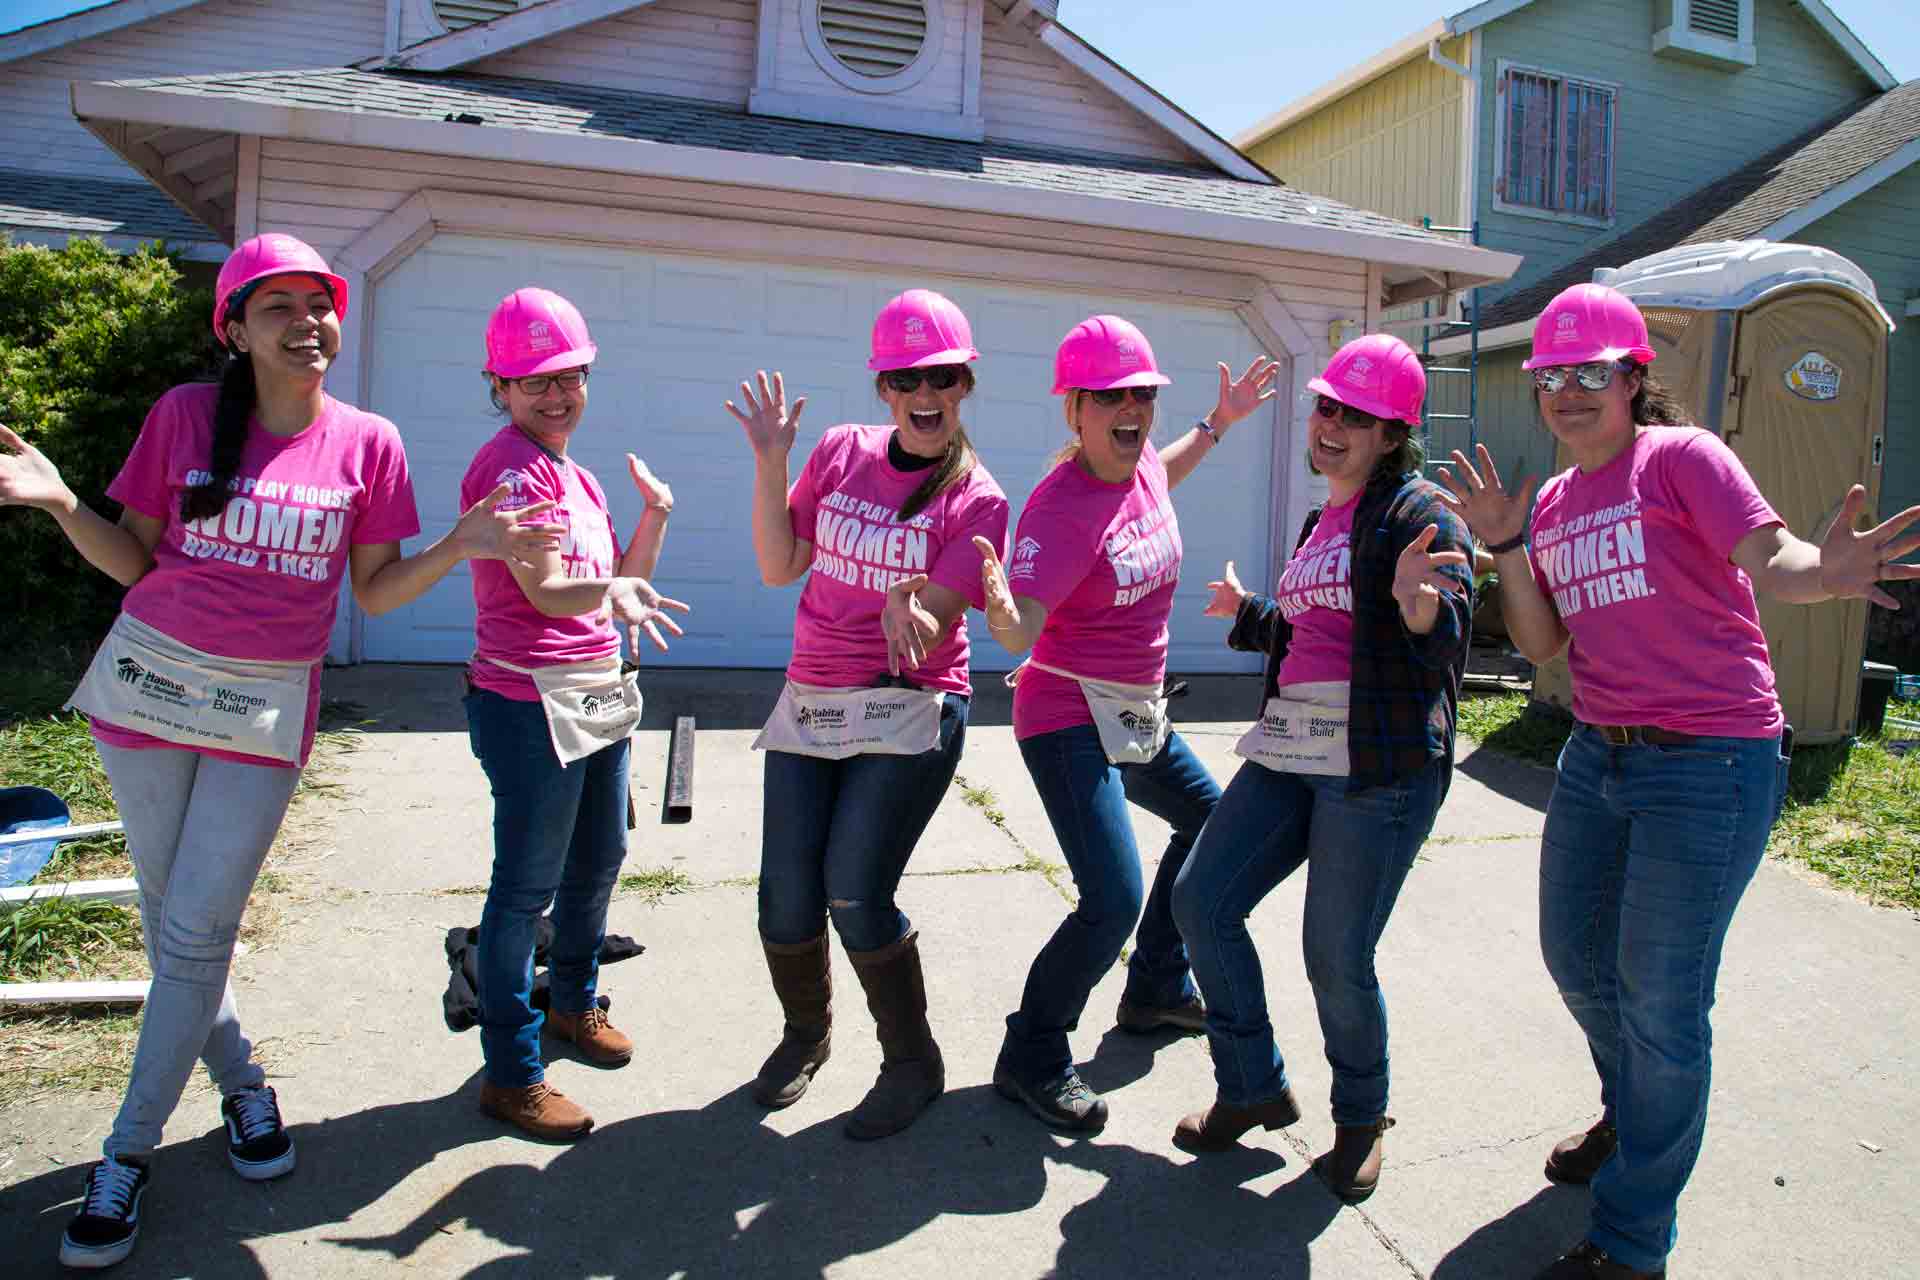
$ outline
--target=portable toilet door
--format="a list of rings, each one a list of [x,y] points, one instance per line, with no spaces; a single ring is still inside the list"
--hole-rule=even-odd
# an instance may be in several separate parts
[[[1648,321],[1655,373],[1701,426],[1721,434],[1793,533],[1818,544],[1852,483],[1867,484],[1869,514],[1878,502],[1884,421],[1887,339],[1893,323],[1878,303],[1871,279],[1850,261],[1818,247],[1749,240],[1686,246],[1595,273],[1595,279],[1632,297]],[[1788,606],[1761,595],[1758,606],[1785,714],[1803,743],[1831,742],[1854,731],[1868,606],[1864,600]],[[1564,655],[1536,670],[1533,698],[1571,711],[1571,682]],[[1556,468],[1573,465],[1562,448]]]

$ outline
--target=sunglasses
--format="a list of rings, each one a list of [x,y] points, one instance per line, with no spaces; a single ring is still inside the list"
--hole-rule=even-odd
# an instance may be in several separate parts
[[[586,383],[589,370],[582,368],[549,375],[534,375],[508,380],[530,398],[544,395],[550,387],[556,385],[565,390],[578,390]]]
[[[923,381],[936,392],[950,390],[962,380],[963,366],[956,364],[945,364],[925,367],[890,370],[882,374],[885,384],[897,393],[910,394],[918,390]]]
[[[1137,403],[1148,404],[1155,403],[1160,387],[1153,385],[1141,386],[1103,389],[1085,389],[1088,395],[1098,404],[1108,407],[1116,406],[1124,402],[1130,394]]]
[[[1343,426],[1354,429],[1371,429],[1379,426],[1381,419],[1374,415],[1345,404],[1327,395],[1319,395],[1316,399],[1315,410],[1321,417],[1338,420]]]
[[[1573,366],[1552,366],[1539,368],[1532,371],[1533,384],[1537,389],[1550,395],[1558,393],[1566,384],[1570,376],[1583,388],[1590,391],[1603,391],[1610,385],[1616,374],[1627,369],[1626,363],[1619,361],[1596,361]]]

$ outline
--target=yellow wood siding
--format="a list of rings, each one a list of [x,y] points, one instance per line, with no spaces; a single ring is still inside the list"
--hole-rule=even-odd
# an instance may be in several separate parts
[[[1415,223],[1425,215],[1448,224],[1460,218],[1461,119],[1466,81],[1421,56],[1258,143],[1249,154],[1291,186]],[[1459,63],[1466,60],[1468,41],[1465,37],[1441,45],[1441,54]]]

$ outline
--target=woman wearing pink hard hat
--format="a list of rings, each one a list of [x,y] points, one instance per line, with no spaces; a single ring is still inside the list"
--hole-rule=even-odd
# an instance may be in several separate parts
[[[124,508],[114,522],[79,504],[52,462],[10,430],[0,429],[0,503],[47,510],[90,564],[129,587],[121,613],[69,704],[89,714],[135,866],[151,979],[128,1091],[60,1249],[67,1266],[99,1269],[124,1259],[137,1242],[150,1159],[198,1057],[222,1095],[230,1164],[243,1179],[268,1180],[292,1170],[296,1152],[240,1022],[227,979],[241,915],[313,743],[324,655],[343,582],[350,577],[358,605],[376,615],[413,600],[463,559],[535,554],[551,532],[493,512],[506,490],[480,495],[447,536],[409,557],[399,544],[420,530],[400,436],[391,422],[333,400],[322,383],[339,349],[348,289],[312,248],[288,235],[263,235],[240,244],[218,273],[212,331],[229,356],[219,384],[177,386],[156,402],[108,495]]]
[[[760,1105],[778,1109],[798,1101],[831,1051],[832,991],[827,923],[838,933],[865,994],[883,1053],[880,1077],[844,1122],[848,1137],[870,1141],[904,1129],[945,1089],[944,1062],[930,1029],[917,932],[895,899],[908,860],[952,781],[962,751],[972,690],[965,610],[982,605],[975,543],[1004,544],[1008,500],[974,454],[959,414],[976,381],[969,363],[978,357],[966,318],[948,298],[917,288],[889,300],[873,323],[870,369],[891,421],[880,425],[840,425],[827,430],[790,486],[787,464],[805,398],[787,406],[782,375],[761,373],[727,409],[744,427],[756,461],[752,534],[763,581],[779,587],[804,577],[784,691],[754,746],[765,751],[764,816],[757,924],[784,1019],[783,1038],[761,1067],[751,1090]]]
[[[1891,563],[1920,546],[1918,507],[1862,533],[1855,530],[1866,492],[1853,486],[1819,547],[1791,535],[1726,443],[1692,425],[1647,368],[1654,357],[1643,318],[1628,297],[1591,283],[1562,291],[1536,322],[1530,360],[1539,415],[1576,464],[1545,483],[1528,519],[1532,482],[1508,492],[1484,446],[1473,463],[1456,451],[1451,501],[1497,559],[1508,627],[1518,648],[1537,665],[1567,650],[1577,724],[1561,755],[1542,842],[1539,928],[1547,967],[1587,1042],[1600,1079],[1602,1118],[1558,1145],[1546,1161],[1549,1179],[1593,1187],[1588,1236],[1539,1275],[1545,1280],[1658,1278],[1676,1237],[1676,1205],[1702,1146],[1710,1084],[1712,1006],[1724,939],[1739,901],[1758,866],[1785,793],[1791,743],[1755,604],[1756,589],[1794,604],[1857,596],[1896,608],[1877,581],[1920,577],[1920,566]]]
[[[1170,615],[1183,549],[1169,493],[1219,448],[1231,427],[1270,398],[1276,364],[1262,356],[1237,379],[1221,364],[1218,401],[1207,416],[1160,452],[1150,440],[1158,390],[1168,383],[1143,332],[1121,317],[1099,314],[1071,329],[1056,352],[1055,385],[1072,438],[1026,503],[1008,564],[989,546],[980,547],[990,629],[1010,653],[1031,655],[1018,671],[1013,711],[1016,739],[1078,887],[1079,902],[1034,959],[1018,1009],[1010,1015],[993,1077],[997,1090],[1055,1129],[1086,1132],[1106,1124],[1108,1105],[1077,1074],[1069,1038],[1093,989],[1139,925],[1117,1021],[1128,1031],[1200,1030],[1203,1013],[1168,905],[1173,881],[1220,794],[1216,783],[1179,734],[1171,731],[1162,694]],[[1130,801],[1168,822],[1174,831],[1149,894],[1127,807]]]
[[[542,506],[563,529],[557,546],[525,561],[475,565],[476,643],[464,702],[473,750],[487,776],[494,800],[494,860],[479,930],[477,988],[484,1065],[480,1109],[538,1139],[564,1141],[583,1136],[594,1123],[586,1110],[547,1084],[540,1042],[543,1027],[597,1066],[620,1067],[632,1058],[632,1041],[612,1025],[596,989],[609,899],[627,848],[629,738],[641,715],[634,663],[621,661],[622,635],[637,661],[642,631],[663,651],[661,630],[682,633],[664,610],[687,610],[651,587],[672,506],[672,492],[630,452],[626,460],[644,510],[623,551],[603,487],[569,452],[588,403],[588,376],[597,351],[581,313],[562,296],[540,288],[521,288],[500,301],[486,326],[484,371],[492,405],[509,420],[478,450],[462,481],[461,500],[503,483],[511,489],[505,507]],[[549,954],[549,1010],[544,1016],[531,1005],[535,930],[550,906],[554,933]]]
[[[1173,909],[1206,1002],[1217,1093],[1212,1106],[1179,1120],[1172,1141],[1193,1153],[1228,1150],[1252,1127],[1283,1128],[1301,1116],[1268,1013],[1259,958],[1246,926],[1249,913],[1289,875],[1307,869],[1302,944],[1330,1068],[1335,1145],[1313,1165],[1339,1197],[1354,1203],[1371,1196],[1379,1180],[1389,1092],[1388,1019],[1373,960],[1390,913],[1451,781],[1456,713],[1471,619],[1470,538],[1436,486],[1421,478],[1418,429],[1427,380],[1416,355],[1396,337],[1369,334],[1342,347],[1308,386],[1317,396],[1309,424],[1309,466],[1328,481],[1328,502],[1308,514],[1295,549],[1269,597],[1242,590],[1230,561],[1205,611],[1234,621],[1228,645],[1267,654],[1260,719],[1235,748],[1244,759],[1173,889]]]

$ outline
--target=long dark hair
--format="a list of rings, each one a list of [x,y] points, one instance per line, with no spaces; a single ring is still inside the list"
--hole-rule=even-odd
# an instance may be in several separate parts
[[[966,477],[978,462],[977,455],[964,428],[960,425],[955,431],[939,464],[931,469],[927,476],[902,505],[898,513],[898,520],[904,522],[920,512],[942,493]],[[975,385],[974,373],[969,366],[962,363],[959,367],[966,392],[970,395]],[[875,376],[876,394],[883,394],[886,386],[884,373]]]
[[[188,489],[181,498],[181,518],[187,521],[216,517],[222,513],[230,496],[229,486],[238,471],[249,423],[257,403],[257,386],[251,359],[246,353],[230,351],[219,380],[219,392],[214,415],[214,429],[206,480]]]
[[[1652,376],[1648,366],[1632,360],[1625,360],[1626,372],[1640,374],[1641,382],[1629,405],[1633,422],[1637,425],[1683,425],[1691,422],[1691,417],[1670,388]]]

